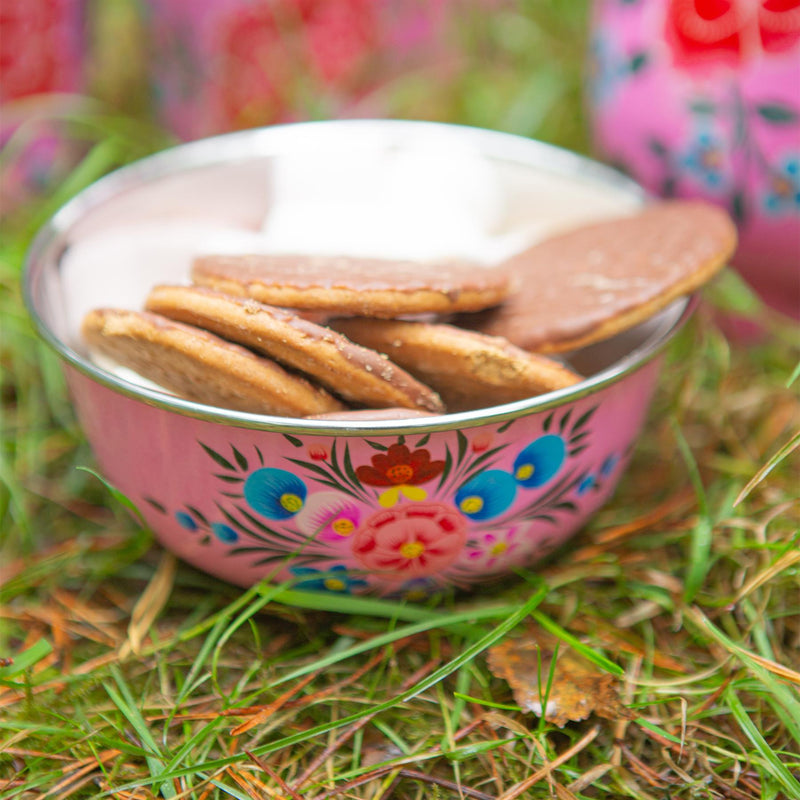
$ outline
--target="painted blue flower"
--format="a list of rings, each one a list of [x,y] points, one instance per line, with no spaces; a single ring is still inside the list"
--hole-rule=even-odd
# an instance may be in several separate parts
[[[471,519],[482,520],[493,518],[504,512],[512,503],[516,494],[516,484],[513,477],[507,472],[499,470],[488,470],[473,478],[462,486],[455,495],[455,502],[460,511]]]
[[[274,468],[262,468],[252,473],[247,479],[244,485],[244,496],[249,505],[260,514],[270,519],[286,519],[296,514],[302,509],[307,493],[306,485],[295,475],[285,470]]]
[[[619,456],[615,454],[611,454],[605,459],[600,468],[600,474],[604,477],[609,476],[613,471],[619,462]]]
[[[725,158],[724,157],[725,149],[721,140],[706,130],[698,133],[681,160],[681,167],[696,180],[710,189],[719,189],[724,183]]]
[[[178,523],[184,528],[190,531],[195,531],[199,528],[194,518],[189,513],[182,511],[175,512],[175,517]]]
[[[786,160],[778,170],[772,172],[769,177],[769,189],[764,200],[766,210],[772,213],[788,212],[800,210],[800,158],[794,157]]]
[[[625,60],[620,53],[616,52],[612,49],[610,40],[604,37],[596,36],[591,43],[588,62],[588,87],[594,103],[599,104],[609,101],[614,94],[618,86],[625,78],[628,72]]]
[[[514,461],[513,468],[513,477],[522,487],[529,488],[541,486],[553,478],[564,463],[566,456],[566,443],[560,435],[548,434],[537,439],[522,450]]]
[[[238,533],[229,525],[222,523],[212,523],[211,528],[214,535],[221,541],[227,543],[231,543],[238,540]]]
[[[306,578],[296,583],[296,588],[313,591],[323,591],[348,594],[355,590],[368,586],[367,581],[358,578],[354,578],[348,575],[348,568],[343,565],[337,565],[325,570],[308,567],[296,567],[289,569],[294,576]]]
[[[590,473],[583,477],[576,488],[576,493],[580,496],[585,494],[597,485],[595,476]]]

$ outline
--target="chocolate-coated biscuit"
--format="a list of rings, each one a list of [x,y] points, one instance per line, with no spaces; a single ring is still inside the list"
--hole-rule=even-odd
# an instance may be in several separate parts
[[[502,336],[524,349],[542,352],[563,352],[605,339],[646,320],[674,300],[700,288],[722,268],[733,253],[737,242],[735,225],[721,209],[699,201],[669,201],[652,205],[634,216],[595,223],[543,240],[499,265],[516,281],[517,289],[501,306],[478,314],[458,316],[458,323],[485,333]]]

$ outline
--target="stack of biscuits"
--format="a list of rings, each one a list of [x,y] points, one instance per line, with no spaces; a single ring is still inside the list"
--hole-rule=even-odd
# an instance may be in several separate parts
[[[450,413],[498,405],[573,386],[583,378],[560,359],[562,355],[610,337],[644,321],[676,299],[696,291],[723,267],[736,247],[735,226],[718,208],[694,200],[655,203],[632,216],[598,222],[548,238],[492,267],[461,260],[417,262],[359,257],[279,254],[205,255],[193,261],[190,285],[154,285],[142,311],[103,307],[87,313],[81,331],[91,354],[101,354],[179,396],[201,403],[249,413],[312,418],[399,418]]]

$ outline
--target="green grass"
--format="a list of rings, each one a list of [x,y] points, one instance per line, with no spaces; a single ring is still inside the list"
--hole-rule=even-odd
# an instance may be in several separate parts
[[[94,462],[74,417],[56,359],[37,339],[22,306],[19,283],[22,258],[33,231],[65,198],[110,169],[165,145],[169,137],[107,103],[77,110],[71,123],[87,146],[87,157],[50,197],[29,204],[5,221],[0,254],[0,353],[2,357],[0,471],[0,633],[0,665],[0,800],[39,798],[347,798],[673,798],[800,798],[800,557],[798,345],[795,328],[769,315],[731,274],[710,289],[696,317],[669,349],[662,382],[633,462],[614,497],[565,553],[513,581],[432,604],[414,605],[361,597],[329,597],[284,586],[260,585],[244,591],[212,579],[164,554],[115,492],[93,474]],[[587,150],[579,92],[584,3],[527,2],[464,27],[467,57],[457,83],[444,92],[413,76],[392,86],[397,114],[445,119],[508,130]],[[620,678],[621,693],[633,719],[614,722],[595,718],[558,728],[519,710],[507,685],[488,671],[485,650],[521,629],[533,620]],[[717,323],[716,307],[759,315],[768,331],[764,341],[748,347],[727,341]]]

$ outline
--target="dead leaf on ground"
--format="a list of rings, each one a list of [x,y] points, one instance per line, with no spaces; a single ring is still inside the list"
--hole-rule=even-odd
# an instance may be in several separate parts
[[[562,728],[567,722],[587,719],[592,713],[607,719],[631,718],[631,712],[622,704],[617,690],[618,680],[615,676],[601,671],[593,663],[555,636],[538,627],[530,627],[521,637],[506,640],[488,650],[488,667],[496,677],[506,680],[512,688],[515,700],[523,710],[542,716],[543,703],[545,720]]]

